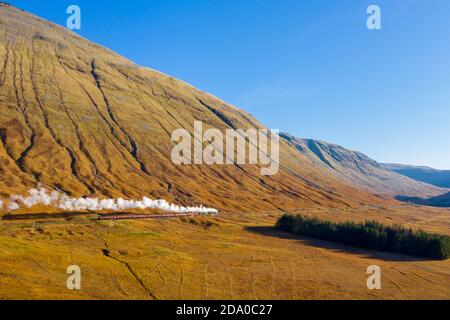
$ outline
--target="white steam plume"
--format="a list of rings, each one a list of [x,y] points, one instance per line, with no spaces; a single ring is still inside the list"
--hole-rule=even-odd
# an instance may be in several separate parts
[[[218,210],[201,206],[197,207],[184,207],[168,203],[166,200],[153,200],[144,196],[142,200],[109,199],[87,198],[74,198],[57,191],[49,191],[42,187],[38,189],[31,189],[28,196],[14,195],[10,197],[9,202],[6,206],[6,210],[9,212],[17,210],[23,206],[27,208],[31,208],[37,205],[51,206],[64,211],[101,211],[105,210],[112,211],[119,211],[135,209],[156,209],[167,212],[177,213],[218,214]],[[0,209],[1,211],[6,203],[0,199]]]

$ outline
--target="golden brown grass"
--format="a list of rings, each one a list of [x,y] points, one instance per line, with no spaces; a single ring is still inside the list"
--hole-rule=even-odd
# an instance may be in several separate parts
[[[329,243],[297,237],[276,231],[271,227],[276,220],[276,214],[228,214],[223,216],[191,219],[93,222],[79,216],[71,221],[56,219],[32,226],[32,221],[0,222],[0,262],[0,297],[4,299],[18,298],[23,299],[432,299],[450,299],[450,261],[429,261],[417,258],[345,247]],[[352,212],[314,212],[314,214],[334,219],[352,219],[379,218],[394,221],[409,221],[414,226],[449,234],[450,214],[449,210],[423,209],[425,219],[417,219],[417,209],[404,206],[391,209],[388,214],[365,208]],[[66,268],[73,263],[82,268],[82,291],[69,291],[66,287]],[[368,265],[379,265],[382,269],[382,291],[369,291],[366,286]],[[110,257],[103,253],[106,248]]]

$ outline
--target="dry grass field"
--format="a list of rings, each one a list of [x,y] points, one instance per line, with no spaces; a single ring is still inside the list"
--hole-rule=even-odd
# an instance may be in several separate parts
[[[0,223],[0,259],[2,266],[0,273],[0,299],[450,299],[450,261],[430,261],[418,258],[364,250],[299,237],[277,231],[272,228],[277,218],[276,214],[230,214],[220,216],[164,220],[92,221],[86,216],[60,217],[28,220],[24,215]],[[386,223],[402,222],[431,231],[450,234],[450,210],[420,208],[422,219],[417,219],[418,208],[403,206],[387,209],[368,207],[350,211],[310,210],[303,213],[336,220],[361,220],[375,218]],[[66,267],[74,264],[80,266],[82,273],[82,288],[79,292],[66,289]],[[366,270],[369,265],[379,265],[382,270],[382,290],[369,291],[366,286]]]

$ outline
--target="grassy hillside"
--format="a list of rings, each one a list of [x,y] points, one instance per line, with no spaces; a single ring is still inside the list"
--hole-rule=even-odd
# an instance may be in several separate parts
[[[87,196],[140,198],[145,195],[183,205],[205,205],[228,211],[261,209],[278,210],[308,206],[346,207],[367,203],[380,203],[385,201],[330,177],[287,143],[282,141],[280,158],[281,168],[279,175],[271,177],[262,177],[258,166],[241,165],[215,166],[174,165],[171,160],[172,143],[171,134],[174,130],[183,128],[193,134],[194,120],[202,121],[206,129],[214,127],[223,130],[233,128],[264,128],[261,124],[245,112],[173,78],[137,65],[100,46],[83,39],[66,29],[19,10],[0,7],[0,154],[0,199],[15,193],[23,193],[40,183],[51,189],[58,189],[71,195]]]

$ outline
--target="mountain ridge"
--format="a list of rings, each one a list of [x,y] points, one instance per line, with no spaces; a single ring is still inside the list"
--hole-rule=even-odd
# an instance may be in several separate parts
[[[397,164],[381,164],[385,167],[390,170],[415,180],[434,185],[438,187],[446,188],[450,188],[450,170],[438,170],[430,167],[424,166],[416,166]]]
[[[293,145],[299,152],[307,157],[314,163],[320,166],[336,178],[378,194],[392,196],[414,196],[429,197],[442,195],[447,189],[437,187],[410,179],[387,169],[381,164],[360,152],[347,149],[335,144],[318,140],[297,138],[287,133],[282,133],[280,136]]]
[[[0,163],[0,197],[6,198],[12,194],[24,194],[30,188],[39,184],[76,196],[95,196],[136,198],[144,195],[163,199],[182,205],[202,204],[229,211],[270,210],[284,210],[303,207],[345,207],[362,205],[366,203],[390,204],[392,200],[380,198],[325,174],[306,158],[299,156],[296,149],[282,140],[280,158],[282,165],[279,175],[272,177],[260,177],[260,166],[176,166],[169,160],[172,147],[171,132],[182,127],[192,133],[194,121],[202,121],[207,128],[230,129],[266,128],[249,114],[230,105],[181,81],[138,65],[61,27],[28,13],[9,8],[0,7],[0,73]]]

